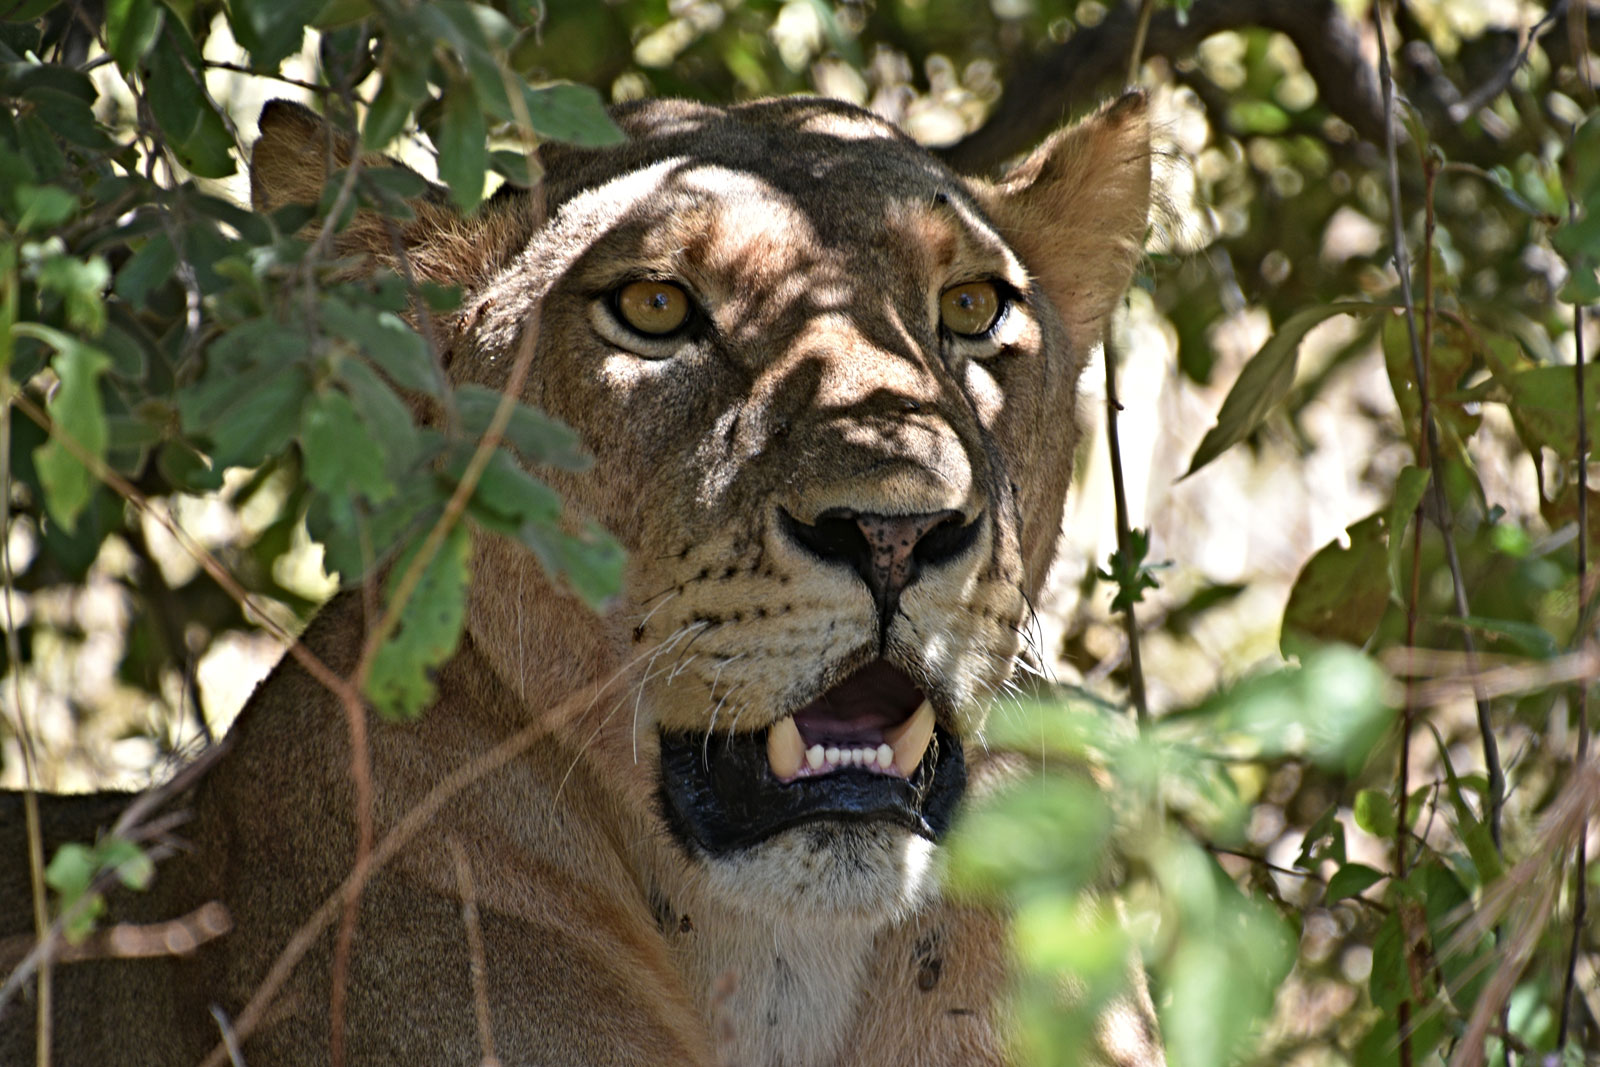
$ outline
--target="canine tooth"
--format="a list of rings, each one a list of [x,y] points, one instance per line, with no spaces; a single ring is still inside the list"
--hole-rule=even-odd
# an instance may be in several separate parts
[[[887,770],[892,764],[894,755],[892,747],[885,743],[879,745],[875,752],[876,762],[880,769]]]
[[[930,702],[924,701],[906,722],[885,732],[886,739],[892,748],[894,766],[901,774],[909,776],[920,763],[932,737],[935,721],[934,713]]]
[[[805,756],[807,766],[812,770],[815,771],[821,768],[825,759],[824,749],[820,744],[816,744],[807,749]]]
[[[776,722],[770,729],[767,744],[767,752],[770,766],[774,775],[781,780],[788,780],[797,773],[804,758],[804,746],[796,724],[792,716]]]
[[[836,747],[830,747],[825,750],[824,757],[826,762],[831,765],[837,765],[840,761],[840,750]]]

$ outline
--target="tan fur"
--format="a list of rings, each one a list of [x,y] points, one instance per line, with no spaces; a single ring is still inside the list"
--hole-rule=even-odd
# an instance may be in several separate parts
[[[356,936],[347,1025],[352,1063],[419,1064],[474,1062],[480,1055],[454,848],[465,854],[477,888],[493,1038],[502,1063],[675,1065],[988,1064],[1004,1063],[1005,924],[996,914],[939,900],[928,842],[879,823],[801,825],[731,857],[708,858],[669,833],[656,794],[658,728],[757,734],[878,654],[879,625],[868,589],[852,572],[809,556],[774,531],[776,507],[807,523],[831,507],[889,515],[955,510],[983,525],[974,547],[907,587],[882,652],[917,679],[982,776],[979,736],[989,698],[1008,681],[1028,608],[1054,552],[1076,436],[1077,379],[1130,275],[1142,238],[1150,178],[1144,100],[1134,94],[1055,138],[999,184],[957,179],[881,121],[843,104],[795,98],[721,110],[683,102],[651,102],[618,113],[629,142],[606,150],[546,149],[540,189],[499,195],[472,218],[459,218],[434,190],[400,228],[363,214],[339,236],[336,251],[393,266],[464,288],[461,312],[438,326],[452,380],[502,386],[524,339],[535,346],[524,399],[575,426],[596,461],[587,473],[538,470],[566,498],[573,520],[604,524],[630,552],[624,592],[603,617],[588,612],[519,547],[490,535],[477,538],[467,634],[420,723],[370,722],[377,833],[383,836],[453,771],[532,726],[538,741],[458,794],[366,889]],[[149,921],[218,898],[233,914],[236,930],[188,960],[70,966],[57,973],[59,1063],[194,1063],[218,1038],[210,1007],[235,1017],[289,938],[347,874],[355,846],[346,726],[336,702],[287,659],[257,693],[230,736],[230,751],[194,792],[193,853],[164,867],[153,893],[115,902],[120,915]],[[257,209],[313,199],[353,151],[302,108],[269,104],[252,164]],[[243,1045],[251,1065],[326,1063],[331,936],[325,935],[289,980],[275,1016]],[[595,296],[637,277],[676,278],[704,307],[709,329],[669,345],[626,336]],[[943,288],[981,278],[1002,278],[1023,295],[999,335],[1004,351],[939,338],[938,297]],[[343,595],[325,609],[303,641],[337,671],[351,670],[364,632],[360,599]],[[1107,1050],[1106,1063],[1142,1067],[1161,1063],[1142,993],[1119,1008],[1142,1038]],[[14,1005],[0,1027],[0,1063],[26,1059],[32,1013]],[[0,877],[1,935],[24,932],[26,881]],[[61,833],[83,833],[58,807]]]

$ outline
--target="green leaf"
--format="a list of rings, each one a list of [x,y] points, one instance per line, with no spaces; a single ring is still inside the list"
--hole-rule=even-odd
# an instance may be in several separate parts
[[[230,24],[236,40],[249,52],[252,66],[258,70],[275,70],[286,57],[300,50],[307,25],[324,6],[324,0],[230,0],[227,10]]]
[[[525,463],[546,464],[565,470],[584,471],[592,464],[575,431],[550,416],[519,402],[515,402],[503,434],[504,439],[514,446]],[[460,387],[454,395],[461,427],[471,436],[480,437],[485,433],[501,400],[501,393],[483,386],[470,384]]]
[[[394,495],[395,487],[385,473],[385,456],[348,397],[342,392],[331,390],[315,395],[303,409],[301,431],[306,478],[323,492],[344,496],[360,494],[377,504]]]
[[[225,122],[213,104],[198,73],[203,69],[199,51],[180,19],[164,19],[160,41],[146,53],[143,63],[145,99],[181,165],[198,177],[221,178],[233,174],[236,169],[232,154],[234,142]]]
[[[605,530],[592,524],[578,537],[567,533],[552,522],[529,521],[523,524],[517,532],[518,540],[534,552],[548,572],[562,580],[593,609],[601,610],[620,589],[626,555],[620,544]]]
[[[1423,497],[1431,476],[1430,471],[1407,465],[1398,475],[1386,518],[1387,566],[1391,596],[1403,602],[1409,592],[1401,586],[1401,571],[1402,553],[1405,543],[1404,533]]]
[[[1571,366],[1542,366],[1499,377],[1510,394],[1509,407],[1520,438],[1536,454],[1539,447],[1548,447],[1564,457],[1576,452],[1577,437],[1576,372]],[[1589,364],[1584,371],[1587,416],[1591,438],[1600,424],[1600,365]]]
[[[398,136],[416,107],[426,96],[425,82],[421,87],[422,93],[414,95],[410,88],[412,80],[386,74],[381,81],[377,94],[363,121],[361,136],[363,147],[371,151],[380,151]]]
[[[1354,817],[1358,826],[1369,833],[1384,839],[1392,838],[1397,828],[1395,806],[1389,795],[1383,791],[1369,788],[1358,791],[1353,807]]]
[[[149,295],[155,288],[170,279],[176,270],[178,257],[166,233],[156,233],[143,242],[117,273],[115,288],[117,295],[131,305],[142,306]]]
[[[483,196],[488,157],[486,122],[470,83],[463,80],[455,80],[446,88],[443,99],[443,113],[439,123],[437,143],[439,176],[449,187],[454,201],[462,211],[470,211],[476,208]]]
[[[108,0],[106,7],[106,34],[109,50],[119,69],[126,75],[131,74],[158,37],[162,27],[165,10],[156,0]]]
[[[1387,311],[1387,307],[1361,302],[1340,302],[1305,309],[1289,317],[1244,367],[1218,413],[1216,425],[1204,436],[1183,478],[1194,474],[1226,450],[1249,436],[1288,392],[1294,380],[1299,344],[1313,327],[1337,314],[1370,314]]]
[[[300,412],[310,393],[310,382],[303,365],[280,366],[267,363],[242,373],[230,373],[224,368],[217,368],[202,381],[180,393],[177,401],[185,430],[204,434],[213,441],[212,464],[217,469],[233,466],[252,467],[285,448],[301,423]]]
[[[1466,801],[1461,779],[1457,776],[1443,738],[1436,726],[1430,722],[1428,727],[1434,738],[1446,774],[1447,788],[1446,792],[1456,818],[1458,829],[1476,869],[1482,886],[1486,887],[1498,879],[1504,872],[1504,865],[1487,824],[1478,818]]]
[[[1329,906],[1342,900],[1357,896],[1384,878],[1389,877],[1386,873],[1360,863],[1347,863],[1339,868],[1328,880],[1323,906]]]
[[[415,718],[434,700],[435,688],[429,674],[454,655],[464,623],[471,540],[465,525],[458,523],[448,534],[401,611],[398,629],[374,656],[365,691],[381,713],[392,718]],[[390,573],[389,594],[411,564],[420,543],[398,560]]]
[[[1346,646],[1332,645],[1308,652],[1300,666],[1284,668],[1249,678],[1190,709],[1166,714],[1155,729],[1156,735],[1209,740],[1226,735],[1252,744],[1256,755],[1266,758],[1303,757],[1325,768],[1351,773],[1359,768],[1374,744],[1394,719],[1386,698],[1387,677],[1372,659]]]
[[[439,370],[429,351],[426,341],[402,319],[392,312],[349,304],[332,295],[322,298],[320,309],[323,325],[331,332],[353,342],[401,387],[436,396],[443,395],[444,385]]]
[[[545,139],[587,146],[601,147],[621,143],[627,138],[610,117],[603,100],[595,89],[589,86],[566,83],[554,83],[539,87],[525,87],[523,93],[528,119],[534,132]],[[522,116],[511,116],[516,121]]]
[[[98,383],[99,376],[112,365],[109,356],[77,339],[42,326],[19,323],[14,332],[41,340],[55,348],[58,356],[51,363],[61,383],[49,401],[48,408],[57,430],[74,440],[85,451],[104,463],[108,441],[108,430]],[[84,463],[53,436],[34,453],[34,460],[50,514],[69,534],[75,529],[77,518],[90,499],[97,482]]]
[[[1285,657],[1299,654],[1326,642],[1341,642],[1359,647],[1367,643],[1389,604],[1390,588],[1387,565],[1392,540],[1387,513],[1377,513],[1347,528],[1348,547],[1335,540],[1322,548],[1304,565],[1291,590],[1282,621],[1280,644]]]
[[[105,261],[97,255],[84,259],[68,255],[52,255],[38,265],[37,280],[41,290],[59,295],[62,299],[67,322],[73,329],[92,335],[99,335],[105,327],[106,313],[103,296],[110,279],[110,271]]]
[[[69,192],[56,186],[39,186],[24,184],[18,186],[13,192],[20,215],[18,230],[25,233],[51,229],[63,223],[78,211],[78,199]]]

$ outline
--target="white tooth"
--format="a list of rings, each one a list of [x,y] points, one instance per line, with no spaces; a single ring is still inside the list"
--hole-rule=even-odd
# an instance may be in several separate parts
[[[841,759],[844,764],[848,766],[854,766],[858,761],[858,751],[854,749],[841,749]]]
[[[932,737],[935,721],[934,713],[930,702],[924,701],[912,716],[900,725],[885,731],[885,737],[892,749],[894,766],[902,775],[909,776],[920,763]]]
[[[818,743],[807,750],[805,756],[806,762],[809,768],[814,771],[820,769],[824,762],[825,757],[823,747]]]
[[[804,758],[804,746],[796,724],[791,716],[777,722],[770,728],[767,743],[767,752],[770,766],[774,775],[781,780],[787,781],[796,775]]]
[[[830,765],[837,765],[840,761],[840,750],[836,747],[828,747],[824,752],[825,761]]]
[[[876,761],[876,754],[874,749],[869,748],[858,749],[857,758],[858,765],[865,767],[870,767],[874,765]]]
[[[887,770],[893,762],[894,753],[892,747],[886,744],[880,744],[875,753],[877,765],[883,770]]]

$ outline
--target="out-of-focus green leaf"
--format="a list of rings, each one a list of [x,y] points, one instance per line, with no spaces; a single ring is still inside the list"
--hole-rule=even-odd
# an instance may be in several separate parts
[[[1394,716],[1386,698],[1386,675],[1372,659],[1347,647],[1334,645],[1308,653],[1299,668],[1289,667],[1248,679],[1187,711],[1169,714],[1160,721],[1157,729],[1181,737],[1197,735],[1209,739],[1233,734],[1263,758],[1302,757],[1328,768],[1351,773],[1358,768]]]
[[[446,88],[443,99],[443,114],[438,128],[439,176],[450,188],[453,200],[462,211],[470,211],[476,208],[483,195],[488,158],[486,123],[470,84],[464,81],[455,81]]]
[[[991,894],[996,892],[1047,893],[1065,897],[1084,888],[1096,878],[1109,858],[1104,851],[1113,823],[1104,794],[1087,779],[1056,773],[1032,776],[972,805],[962,816],[948,843],[951,885],[959,891]]]
[[[1184,476],[1191,476],[1229,448],[1248,437],[1287,394],[1295,376],[1299,344],[1313,327],[1337,314],[1371,314],[1389,310],[1383,306],[1360,302],[1339,302],[1305,309],[1289,317],[1243,368],[1219,411],[1216,424],[1203,438]]]
[[[1431,477],[1430,471],[1407,465],[1398,476],[1387,514],[1386,530],[1388,575],[1391,596],[1404,603],[1409,590],[1402,588],[1401,574],[1402,554],[1405,543],[1404,533],[1423,497]]]
[[[119,69],[126,75],[133,73],[140,61],[159,36],[163,23],[165,8],[155,0],[106,0],[106,36],[110,51]]]
[[[1328,880],[1323,905],[1329,906],[1342,900],[1357,896],[1387,876],[1386,873],[1360,863],[1348,863],[1339,867]]]
[[[32,337],[51,345],[58,353],[52,365],[61,383],[47,405],[57,431],[72,439],[80,449],[104,463],[108,441],[108,429],[97,379],[112,363],[104,353],[70,336],[40,325],[23,323],[12,327],[15,334]],[[54,436],[34,454],[34,463],[44,490],[50,514],[69,533],[74,530],[79,514],[88,503],[96,482],[87,466]]]
[[[223,119],[211,102],[199,72],[203,69],[199,51],[180,19],[164,19],[159,42],[147,51],[143,61],[146,101],[180,164],[198,177],[221,178],[234,174],[233,139]]]
[[[523,96],[532,130],[544,139],[597,147],[621,143],[626,137],[611,119],[599,94],[592,87],[558,83],[537,87],[526,87]],[[514,115],[513,119],[520,120],[521,115]]]
[[[228,6],[229,23],[237,40],[250,54],[252,67],[259,69],[274,69],[287,57],[300,49],[307,25],[324,6],[324,0],[232,0]]]
[[[433,559],[428,562],[413,593],[402,608],[398,628],[374,656],[365,691],[379,711],[390,718],[416,718],[434,698],[435,687],[430,674],[455,654],[464,622],[471,547],[471,539],[465,526],[458,523],[447,535]],[[420,542],[397,560],[390,577],[388,591],[391,597],[420,546]]]
[[[1354,816],[1358,826],[1372,835],[1382,838],[1392,838],[1397,827],[1395,808],[1392,798],[1384,791],[1373,789],[1363,789],[1358,792],[1353,807]]]

